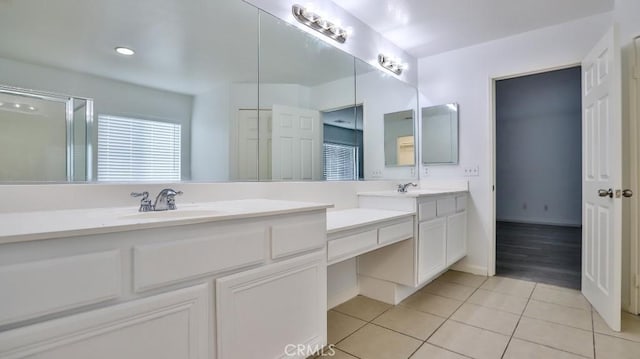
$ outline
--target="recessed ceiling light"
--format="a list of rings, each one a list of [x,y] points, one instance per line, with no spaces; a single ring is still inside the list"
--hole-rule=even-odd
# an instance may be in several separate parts
[[[17,103],[15,103],[14,106],[16,108],[21,108],[21,104]]]
[[[116,47],[115,50],[118,53],[122,55],[129,56],[131,56],[135,54],[135,51],[129,48],[125,47]]]

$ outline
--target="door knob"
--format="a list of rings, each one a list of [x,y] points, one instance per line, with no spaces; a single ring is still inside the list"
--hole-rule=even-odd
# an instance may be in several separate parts
[[[629,198],[633,196],[633,191],[629,189],[626,189],[622,191],[622,196],[627,197],[625,198]]]
[[[607,190],[603,189],[599,189],[598,191],[598,195],[601,197],[606,197],[613,198],[613,191],[611,188]]]

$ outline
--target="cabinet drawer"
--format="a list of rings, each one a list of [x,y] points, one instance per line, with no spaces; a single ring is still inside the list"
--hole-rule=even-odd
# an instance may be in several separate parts
[[[429,202],[420,203],[419,206],[419,221],[423,221],[428,220],[435,218],[437,214],[436,209],[436,201],[427,201]]]
[[[456,199],[456,212],[461,212],[466,210],[467,204],[467,196],[465,195],[461,196],[457,196]]]
[[[377,230],[376,229],[348,236],[332,240],[328,242],[328,261],[331,262],[336,260],[355,256],[377,245]]]
[[[455,213],[456,209],[456,201],[454,197],[450,197],[452,198],[447,198],[439,199],[436,201],[437,205],[437,216],[440,217]]]
[[[326,241],[326,215],[313,214],[297,217],[293,217],[284,222],[272,225],[272,258],[275,259],[291,255],[310,250],[324,248]]]
[[[120,252],[116,250],[71,256],[10,265],[0,267],[0,325],[37,317],[107,300],[116,298],[120,295],[121,287],[121,259]]]
[[[228,230],[229,233],[216,235],[196,235],[192,238],[167,242],[142,245],[134,247],[134,286],[136,292],[202,275],[216,273],[265,262],[265,243],[267,232],[265,227],[258,227],[244,230]]]
[[[379,228],[378,233],[378,244],[387,244],[392,243],[403,240],[413,237],[413,220],[409,220],[396,224],[390,225],[385,227]]]

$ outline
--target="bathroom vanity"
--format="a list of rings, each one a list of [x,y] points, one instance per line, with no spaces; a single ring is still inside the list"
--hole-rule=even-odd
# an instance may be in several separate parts
[[[331,205],[273,200],[239,200],[181,206],[177,211],[138,213],[136,207],[15,213],[1,214],[0,262],[0,358],[42,357],[51,358],[272,358],[282,356],[287,344],[301,344],[319,348],[326,343],[326,209]]]
[[[414,235],[410,240],[402,241],[368,253],[358,257],[357,269],[359,289],[361,294],[389,303],[396,304],[441,274],[466,255],[466,223],[467,189],[415,190],[404,193],[393,191],[384,191],[359,193],[359,207],[409,212],[415,213]]]

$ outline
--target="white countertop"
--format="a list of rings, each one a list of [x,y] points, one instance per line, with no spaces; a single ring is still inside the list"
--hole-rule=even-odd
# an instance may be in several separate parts
[[[359,192],[357,196],[366,196],[389,197],[402,197],[415,198],[429,196],[447,195],[449,194],[464,193],[468,192],[468,189],[463,187],[453,187],[451,188],[425,189],[408,189],[409,192],[401,193],[396,190],[377,191],[367,192]]]
[[[190,224],[203,223],[292,213],[330,208],[331,204],[260,199],[248,199],[192,204],[177,204],[178,210],[157,212],[138,212],[138,207],[98,208],[88,209],[62,210],[4,213],[0,213],[0,244],[25,241],[107,233]]]
[[[354,208],[352,209],[339,210],[327,212],[327,232],[328,234],[360,227],[386,221],[414,215],[414,213],[409,212],[365,208]]]

